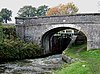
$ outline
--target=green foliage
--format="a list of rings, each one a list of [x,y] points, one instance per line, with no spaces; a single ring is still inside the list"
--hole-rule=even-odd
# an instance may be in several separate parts
[[[32,17],[36,15],[36,8],[31,6],[23,6],[25,7],[21,8],[20,9],[18,12],[19,17]]]
[[[64,54],[68,56],[71,56],[73,58],[78,58],[83,61],[77,61],[73,63],[68,65],[67,67],[63,67],[60,71],[55,72],[54,74],[100,74],[100,49],[96,50],[98,49],[88,51],[87,52],[85,48],[83,49],[82,48],[87,45],[82,45],[80,46],[75,46],[77,47],[73,46],[67,50],[63,51],[66,52]],[[76,52],[78,51],[81,50],[79,49],[82,49],[80,52]],[[81,66],[84,65],[86,66]]]
[[[0,31],[2,34],[1,35],[3,39],[7,38],[8,39],[13,39],[17,37],[16,34],[15,26],[0,26]]]
[[[83,45],[73,45],[68,49],[64,51],[64,54],[73,58],[78,58],[80,56],[76,55],[78,53],[76,52],[80,50],[80,48],[85,47],[83,50],[86,50],[86,44],[81,44]]]
[[[15,26],[0,26],[0,41],[1,39],[0,44],[0,62],[13,60],[20,59],[31,58],[41,55],[42,51],[37,44],[33,43],[26,43],[23,41],[19,39],[17,39],[15,28]]]
[[[92,73],[87,63],[85,62],[76,62],[74,63],[73,63],[66,67],[62,69],[60,70],[62,71],[58,71],[54,73],[56,74],[92,74]],[[86,67],[83,66],[84,64],[85,66]]]
[[[37,9],[37,14],[35,15],[40,16],[45,16],[45,15],[49,8],[47,7],[49,6],[44,5],[43,6],[39,6]]]
[[[4,41],[3,40],[3,30],[4,29],[0,28],[0,42]]]
[[[0,26],[2,26],[2,23],[0,21]]]
[[[87,61],[91,70],[92,73],[95,74],[100,74],[100,49],[97,50],[96,48],[95,50],[85,51],[80,53],[80,55],[81,59]]]
[[[19,9],[18,14],[19,17],[28,17],[41,16],[45,16],[46,11],[47,13],[48,7],[49,6],[44,5],[42,6],[40,6],[37,8],[30,6],[25,6]]]
[[[3,62],[1,61],[6,61],[18,59],[30,58],[34,57],[39,56],[42,51],[37,44],[31,43],[26,43],[23,41],[19,39],[14,40],[12,39],[4,39],[4,41],[2,42],[0,42],[0,61]]]
[[[1,11],[0,14],[0,26],[2,21],[3,23],[3,19],[1,15]]]
[[[6,23],[8,22],[6,21],[11,21],[12,11],[7,9],[8,8],[3,8],[0,13],[0,21]]]

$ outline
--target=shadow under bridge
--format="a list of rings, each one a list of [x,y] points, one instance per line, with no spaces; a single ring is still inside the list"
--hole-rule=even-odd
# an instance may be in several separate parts
[[[63,51],[67,48],[71,46],[73,44],[82,44],[87,42],[87,38],[86,38],[85,34],[84,34],[80,31],[76,29],[68,27],[58,27],[60,28],[55,28],[50,30],[43,35],[42,38],[42,47],[46,50],[44,51],[45,55],[47,52],[47,54],[49,53],[53,54],[58,53],[62,53],[62,51]]]

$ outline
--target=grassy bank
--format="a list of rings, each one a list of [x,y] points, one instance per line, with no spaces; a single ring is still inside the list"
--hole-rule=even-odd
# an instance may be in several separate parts
[[[100,50],[94,50],[86,51],[86,45],[81,45],[79,46],[73,46],[67,50],[64,51],[64,54],[71,57],[72,58],[78,58],[82,61],[75,61],[75,62],[71,64],[67,64],[67,66],[63,66],[61,70],[55,72],[54,74],[100,74]]]

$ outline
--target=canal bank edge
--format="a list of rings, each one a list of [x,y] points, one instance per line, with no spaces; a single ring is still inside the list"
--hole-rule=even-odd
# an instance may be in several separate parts
[[[76,61],[82,61],[78,58],[72,58],[69,56],[67,56],[63,53],[65,53],[63,50],[62,55],[62,60],[66,62],[66,63],[70,63],[70,64]]]

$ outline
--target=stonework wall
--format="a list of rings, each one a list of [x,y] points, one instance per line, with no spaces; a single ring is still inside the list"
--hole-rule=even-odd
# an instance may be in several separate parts
[[[73,28],[83,32],[86,35],[87,39],[87,47],[88,51],[90,49],[100,48],[100,23],[99,25],[100,21],[100,14],[96,14],[98,13],[94,14],[80,14],[65,16],[57,16],[47,17],[31,18],[16,18],[16,20],[18,20],[16,25],[16,30],[18,35],[21,39],[25,39],[27,41],[33,41],[39,44],[39,45],[43,45],[41,44],[42,42],[42,38],[45,33],[53,29],[62,27],[69,28],[67,27],[72,28]],[[23,23],[21,20],[21,23],[18,19],[23,19]],[[48,47],[47,48],[48,50]]]
[[[89,23],[94,24],[99,24],[100,22],[100,14],[98,13],[94,13],[96,14],[79,14],[64,16],[58,16],[44,17],[30,18],[22,18],[23,19],[21,20],[17,20],[22,23],[24,19],[25,26],[26,25],[35,25],[48,24],[57,24],[61,23],[66,24],[64,23],[71,24],[82,24],[86,23],[84,24],[88,23],[91,24]],[[15,18],[17,19],[21,19],[21,18]],[[17,21],[17,23],[18,23],[18,22]]]

